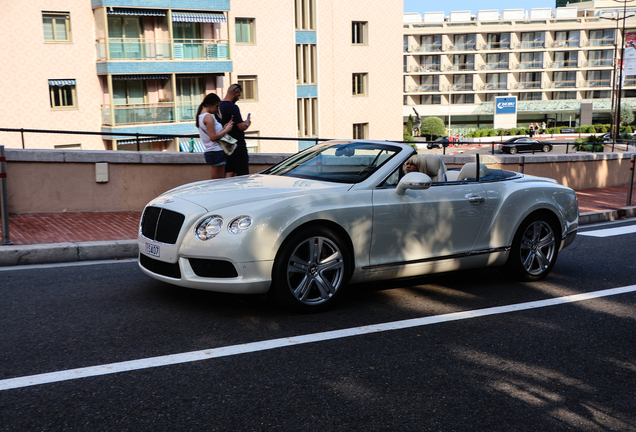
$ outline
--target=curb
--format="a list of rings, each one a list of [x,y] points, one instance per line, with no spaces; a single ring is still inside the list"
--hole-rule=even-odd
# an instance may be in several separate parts
[[[13,266],[35,264],[43,264],[67,262],[104,260],[128,258],[134,258],[138,256],[138,244],[136,239],[132,240],[54,243],[27,245],[12,245],[0,246],[0,266]]]
[[[90,261],[131,258],[135,258],[139,255],[137,239],[130,240],[81,242],[53,243],[26,245],[14,245],[0,246],[0,266],[14,266],[34,264],[45,264],[80,261]],[[584,225],[601,222],[612,221],[636,217],[636,205],[612,210],[605,210],[581,213],[579,217],[579,225]]]

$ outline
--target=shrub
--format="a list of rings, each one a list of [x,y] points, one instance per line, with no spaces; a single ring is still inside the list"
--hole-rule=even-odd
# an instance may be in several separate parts
[[[597,133],[597,131],[595,127],[593,126],[589,126],[588,131],[588,133]]]
[[[437,117],[432,116],[425,118],[422,122],[421,127],[420,136],[424,136],[432,138],[432,136],[441,136],[445,135],[445,129],[443,121]]]
[[[505,130],[503,129],[497,129],[497,136],[504,136],[505,134]]]
[[[493,137],[497,136],[497,134],[495,130],[494,129],[490,129],[489,131],[488,129],[488,135],[489,137]]]
[[[408,130],[406,126],[403,130],[403,141],[414,141],[414,139],[409,130]]]
[[[583,133],[589,133],[590,126],[588,125],[584,125],[580,127],[580,132]]]
[[[519,130],[516,128],[512,128],[511,130],[510,128],[509,135],[513,136],[515,135],[519,135]]]
[[[629,125],[625,127],[625,132],[628,133],[632,133],[633,131],[633,129],[631,125]]]

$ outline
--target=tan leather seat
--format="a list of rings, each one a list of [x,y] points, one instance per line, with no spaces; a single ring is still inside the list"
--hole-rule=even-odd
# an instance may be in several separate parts
[[[477,176],[477,168],[476,163],[466,163],[462,168],[457,179],[458,181],[462,181],[468,179],[475,179]],[[482,178],[490,174],[488,169],[485,165],[481,164],[479,166],[479,177]]]
[[[446,175],[447,169],[440,156],[432,154],[426,154],[425,157],[426,166],[427,170],[426,174],[428,174],[431,178],[433,182],[443,182],[447,180]]]

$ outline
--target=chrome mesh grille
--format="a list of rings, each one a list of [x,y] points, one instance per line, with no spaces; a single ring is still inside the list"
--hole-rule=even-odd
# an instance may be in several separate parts
[[[167,244],[175,244],[182,226],[185,219],[184,215],[176,212],[158,207],[150,206],[146,208],[142,217],[141,230],[144,237],[159,242]]]

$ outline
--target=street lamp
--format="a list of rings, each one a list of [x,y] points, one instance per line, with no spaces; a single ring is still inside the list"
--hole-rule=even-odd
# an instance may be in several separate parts
[[[621,65],[618,74],[615,67],[614,70],[614,82],[612,88],[612,108],[615,109],[614,113],[612,138],[613,140],[613,149],[616,144],[616,140],[620,130],[620,117],[622,93],[622,87],[624,63],[625,39],[625,33],[626,19],[635,16],[634,14],[627,16],[626,13],[626,8],[627,4],[635,0],[613,0],[623,4],[623,17],[621,18],[619,14],[617,17],[601,17],[602,19],[615,20],[617,24],[616,29],[618,33],[618,21],[622,20],[621,53],[620,59]],[[614,58],[617,59],[616,55],[618,36],[617,34],[615,37],[615,53]],[[616,83],[616,78],[618,78],[618,83]]]

